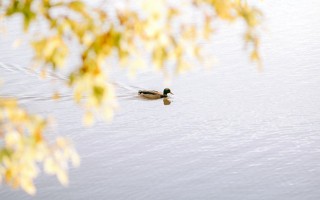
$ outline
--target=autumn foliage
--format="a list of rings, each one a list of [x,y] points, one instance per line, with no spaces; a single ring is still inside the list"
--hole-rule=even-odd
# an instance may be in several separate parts
[[[110,119],[116,105],[114,90],[107,73],[108,65],[106,60],[110,58],[116,58],[119,65],[123,66],[133,73],[143,67],[151,66],[167,74],[168,67],[178,73],[188,70],[191,66],[187,59],[197,59],[200,63],[203,59],[201,42],[210,40],[215,28],[214,24],[217,20],[228,22],[242,21],[246,26],[243,37],[248,46],[250,57],[253,61],[260,62],[258,29],[261,19],[261,12],[255,7],[250,5],[244,0],[195,0],[177,1],[160,0],[156,1],[148,0],[134,1],[135,5],[115,2],[111,6],[109,1],[101,1],[101,4],[90,5],[80,0],[71,1],[55,0],[11,0],[0,3],[0,18],[5,19],[18,15],[22,17],[22,24],[25,34],[30,34],[31,29],[41,24],[42,28],[30,43],[34,53],[34,62],[44,71],[49,70],[58,70],[64,67],[70,53],[70,44],[78,46],[76,55],[81,62],[69,75],[65,85],[72,88],[75,102],[83,106],[86,112],[84,119],[87,124],[94,123],[94,116],[100,115],[105,119]],[[78,166],[79,158],[75,151],[67,140],[63,138],[58,138],[52,143],[46,140],[44,136],[47,120],[35,115],[30,114],[19,107],[15,99],[4,99],[0,97],[0,180],[5,183],[15,188],[20,187],[30,194],[36,193],[33,181],[39,171],[38,163],[42,163],[44,171],[50,174],[56,174],[62,184],[67,184],[67,175],[68,161]],[[197,19],[193,19],[187,11],[191,12]]]

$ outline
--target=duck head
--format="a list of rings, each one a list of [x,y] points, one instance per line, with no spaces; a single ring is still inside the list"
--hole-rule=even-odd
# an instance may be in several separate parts
[[[169,93],[173,95],[173,94],[169,88],[165,88],[163,92],[163,93],[166,97],[168,93]]]

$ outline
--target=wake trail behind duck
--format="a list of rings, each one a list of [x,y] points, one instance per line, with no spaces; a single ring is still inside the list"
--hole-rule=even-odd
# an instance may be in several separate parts
[[[64,84],[68,83],[69,79],[67,75],[58,74],[58,73],[51,70],[47,70],[47,72],[45,78],[41,78],[41,71],[38,69],[33,69],[29,67],[24,67],[13,64],[0,62],[0,68],[13,73],[21,73],[41,79],[46,80],[47,78],[53,80],[58,81],[58,83],[62,83]],[[119,82],[113,81],[108,82],[110,83],[114,86],[116,90],[126,90],[122,92],[119,93],[121,94],[116,95],[118,98],[125,99],[132,96],[134,93],[135,95],[138,90],[141,90],[141,88],[136,86],[128,85]],[[18,98],[22,100],[33,100],[37,101],[48,100],[52,99],[52,97],[42,96],[43,97],[26,95],[24,96],[19,96]],[[73,95],[69,94],[63,94],[65,95],[60,94],[60,97],[64,99],[71,99]]]

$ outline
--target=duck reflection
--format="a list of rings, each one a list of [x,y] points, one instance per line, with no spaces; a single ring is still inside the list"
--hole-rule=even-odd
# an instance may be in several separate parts
[[[167,98],[163,98],[163,104],[166,105],[170,105],[171,103],[171,101]]]

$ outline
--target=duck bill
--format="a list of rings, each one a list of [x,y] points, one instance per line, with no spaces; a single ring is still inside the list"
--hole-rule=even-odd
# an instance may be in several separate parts
[[[171,91],[170,94],[174,95]]]

